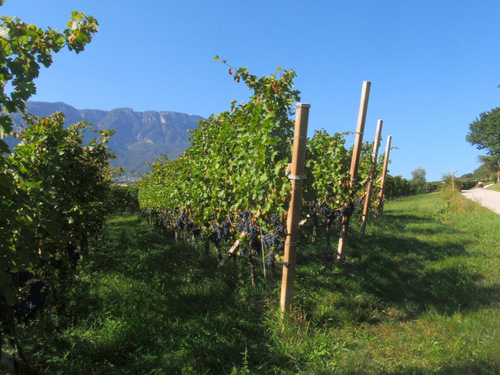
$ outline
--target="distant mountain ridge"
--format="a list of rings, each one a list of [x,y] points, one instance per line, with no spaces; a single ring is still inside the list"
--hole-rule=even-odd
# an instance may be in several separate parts
[[[65,116],[67,126],[85,120],[93,124],[96,129],[112,129],[117,132],[111,137],[109,145],[117,155],[116,159],[112,160],[112,165],[126,168],[125,176],[129,178],[143,174],[150,169],[147,162],[157,160],[163,153],[171,158],[175,158],[189,146],[189,135],[188,131],[197,128],[197,122],[204,118],[200,116],[170,111],[151,111],[137,112],[129,108],[120,108],[109,111],[94,109],[77,109],[63,102],[50,103],[46,102],[29,101],[27,104],[28,112],[39,117],[46,117],[57,111],[62,112]],[[14,124],[22,124],[22,119],[20,115],[14,115]]]

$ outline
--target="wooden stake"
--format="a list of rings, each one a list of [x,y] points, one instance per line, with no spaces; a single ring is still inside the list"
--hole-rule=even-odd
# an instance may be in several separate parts
[[[234,242],[232,246],[224,258],[221,260],[220,261],[218,265],[219,268],[222,267],[229,257],[235,253],[238,249],[240,245],[240,239],[242,239],[249,236],[248,235],[247,232],[243,231],[240,235],[239,239],[238,239]]]
[[[287,218],[287,235],[285,243],[284,262],[284,266],[282,276],[282,284],[280,305],[283,313],[290,310],[293,294],[293,286],[295,274],[296,254],[302,199],[302,183],[304,172],[308,119],[310,104],[299,103],[297,107],[293,147],[291,174],[288,176],[291,181],[291,198]]]
[[[388,136],[386,148],[385,153],[384,162],[381,180],[381,189],[379,195],[379,203],[378,207],[377,216],[378,217],[382,216],[383,212],[383,207],[385,198],[384,191],[386,178],[387,174],[387,170],[389,158],[392,136]]]
[[[357,178],[357,173],[359,164],[361,149],[362,148],[363,136],[367,112],[370,90],[371,86],[371,82],[367,81],[363,81],[362,92],[360,107],[358,117],[357,128],[355,138],[352,161],[351,162],[350,175],[351,179],[350,183],[350,187],[352,187]]]
[[[378,120],[373,150],[372,157],[372,166],[368,177],[368,181],[367,188],[362,217],[361,234],[364,235],[365,233],[367,218],[369,210],[372,190],[373,180],[375,173],[377,163],[378,151],[380,143],[380,138],[383,122],[383,120]]]
[[[357,173],[362,145],[369,97],[371,84],[368,80],[363,82],[361,101],[358,118],[356,134],[351,163],[349,187],[352,188],[357,178]],[[337,254],[337,260],[341,260],[344,255],[344,251],[350,219],[350,215],[342,218],[342,223]]]

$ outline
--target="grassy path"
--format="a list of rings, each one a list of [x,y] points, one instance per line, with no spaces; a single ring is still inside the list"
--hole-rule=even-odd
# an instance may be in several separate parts
[[[247,264],[230,262],[218,270],[215,257],[198,248],[170,243],[163,235],[134,216],[115,218],[109,221],[107,230],[86,259],[72,289],[72,298],[65,312],[39,322],[37,337],[23,337],[26,346],[34,352],[43,372],[49,374],[396,374],[495,374],[500,372],[500,248],[500,221],[497,215],[455,194],[445,196],[434,194],[413,197],[386,203],[385,217],[374,224],[369,224],[365,238],[359,238],[355,224],[349,242],[348,262],[341,266],[334,266],[330,260],[333,256],[320,246],[302,246],[298,260],[295,307],[291,315],[281,322],[278,310],[279,293],[268,284],[251,288]]]

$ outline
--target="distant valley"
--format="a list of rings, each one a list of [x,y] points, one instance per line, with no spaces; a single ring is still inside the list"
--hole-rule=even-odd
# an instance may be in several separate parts
[[[27,103],[28,112],[36,116],[48,116],[57,111],[64,113],[67,126],[85,120],[93,124],[96,129],[112,129],[117,132],[111,137],[109,145],[113,151],[117,154],[117,158],[112,161],[113,166],[126,168],[124,179],[133,179],[151,169],[146,162],[155,160],[163,154],[167,155],[171,158],[175,158],[189,146],[189,135],[188,130],[196,129],[197,123],[204,117],[169,111],[154,111],[136,112],[129,108],[120,108],[109,111],[86,109],[80,110],[62,102],[52,103],[31,101]],[[14,121],[17,129],[23,124],[21,115],[14,115]]]

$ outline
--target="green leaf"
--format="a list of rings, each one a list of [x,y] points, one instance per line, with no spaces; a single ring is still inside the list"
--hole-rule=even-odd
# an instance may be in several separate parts
[[[11,41],[10,30],[7,23],[5,22],[0,25],[0,38],[1,38],[7,41]]]

